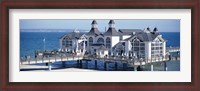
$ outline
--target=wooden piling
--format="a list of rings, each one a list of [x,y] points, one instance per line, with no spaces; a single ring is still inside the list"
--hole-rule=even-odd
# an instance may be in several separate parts
[[[49,60],[50,63],[50,56],[48,56]]]
[[[55,55],[55,57],[55,63],[57,60]]]
[[[164,64],[164,71],[167,71],[167,65],[165,61]]]
[[[80,63],[78,59],[77,62],[77,68],[79,68]]]
[[[62,53],[61,55],[61,62],[62,60]]]
[[[88,69],[88,60],[86,60],[86,69]]]
[[[125,72],[126,68],[126,63],[123,63],[123,69]]]
[[[134,71],[137,71],[137,67],[139,66],[134,66]]]
[[[117,72],[118,65],[116,61],[115,64],[115,69]]]
[[[82,60],[80,60],[80,66],[78,67],[82,68]]]
[[[152,63],[151,66],[151,71],[154,71],[154,68]]]
[[[36,60],[36,64],[37,62],[37,58],[35,58]]]
[[[108,63],[104,62],[104,68],[106,72],[107,70],[107,64]]]
[[[65,65],[66,61],[63,61],[62,63],[62,67],[64,67],[65,69],[66,65],[65,67],[66,63]]]
[[[97,60],[95,60],[95,69],[97,69]]]
[[[51,62],[47,63],[48,65],[48,70],[51,71],[52,70],[51,66]]]
[[[46,64],[47,67],[48,65],[48,63],[44,63]]]
[[[44,55],[42,58],[42,63],[44,63]]]
[[[28,61],[30,65],[30,57],[28,60]]]

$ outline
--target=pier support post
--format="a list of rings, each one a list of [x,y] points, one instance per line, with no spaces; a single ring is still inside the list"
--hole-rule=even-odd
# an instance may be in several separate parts
[[[55,54],[55,63],[57,61],[56,56]]]
[[[66,61],[62,61],[62,67],[66,67],[65,66]]]
[[[107,70],[107,64],[108,63],[104,62],[104,68],[106,72]]]
[[[115,64],[115,70],[117,70],[118,65],[116,61]]]
[[[127,66],[126,63],[123,63],[123,70],[126,70],[127,67],[125,66]]]
[[[78,67],[82,68],[82,60],[80,60],[80,66]]]
[[[51,71],[52,69],[51,63],[52,64],[53,63],[49,62],[48,65],[48,70]]]
[[[42,63],[44,63],[44,57],[42,57]]]
[[[36,60],[36,64],[37,62],[37,58],[35,58]]]
[[[77,68],[79,68],[80,63],[78,59],[77,62]]]
[[[151,71],[155,71],[153,69],[153,64],[151,64]]]
[[[134,66],[134,71],[137,71],[137,67],[139,66]]]
[[[48,63],[46,63],[46,66],[48,66]]]
[[[167,65],[165,61],[164,64],[164,71],[167,71]]]
[[[86,59],[86,69],[88,69],[88,61]]]
[[[95,69],[97,69],[97,60],[95,60]]]

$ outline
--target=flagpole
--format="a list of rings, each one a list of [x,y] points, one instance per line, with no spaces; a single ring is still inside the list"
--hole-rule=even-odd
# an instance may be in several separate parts
[[[45,38],[43,39],[44,45],[44,52],[45,50]]]

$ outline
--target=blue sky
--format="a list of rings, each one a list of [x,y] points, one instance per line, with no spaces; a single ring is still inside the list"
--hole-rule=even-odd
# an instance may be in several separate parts
[[[20,22],[20,29],[75,29],[86,30],[90,30],[91,26],[91,24],[92,20],[86,19],[88,20],[80,20],[82,19],[76,20],[46,20],[28,19],[21,19]],[[139,20],[121,19],[116,19],[115,21],[115,25],[117,30],[120,29],[143,29],[147,27],[149,27],[152,29],[155,27],[157,27],[160,32],[180,32],[180,20],[173,20],[169,19],[165,20],[160,19],[152,20],[144,19],[146,20]],[[105,31],[105,27],[108,28],[108,24],[109,20],[98,20],[97,18],[96,22],[97,20],[99,30],[103,32]]]

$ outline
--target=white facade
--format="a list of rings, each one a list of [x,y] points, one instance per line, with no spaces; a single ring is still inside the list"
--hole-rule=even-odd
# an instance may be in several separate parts
[[[124,35],[122,36],[121,37],[122,41],[123,40],[128,38],[132,36],[130,35]]]
[[[82,34],[78,34],[80,33],[76,30],[71,33],[72,34],[67,34],[61,37],[59,41],[60,41],[61,51],[76,53],[78,55],[84,54],[85,50],[86,50],[86,46],[85,44],[87,40],[86,36],[85,35],[85,34],[80,35]],[[75,35],[78,35],[78,38],[75,38]]]
[[[150,60],[151,58],[151,42],[145,42],[145,59]]]

